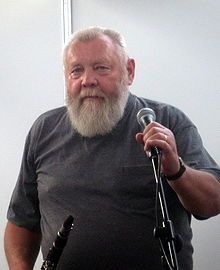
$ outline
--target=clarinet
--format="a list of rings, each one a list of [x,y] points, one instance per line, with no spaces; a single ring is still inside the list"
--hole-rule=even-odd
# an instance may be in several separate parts
[[[70,231],[73,229],[73,217],[70,215],[64,222],[62,226],[58,232],[55,240],[53,243],[52,247],[50,248],[46,258],[43,262],[41,269],[42,270],[55,270],[57,266],[59,260],[65,246],[67,242]]]

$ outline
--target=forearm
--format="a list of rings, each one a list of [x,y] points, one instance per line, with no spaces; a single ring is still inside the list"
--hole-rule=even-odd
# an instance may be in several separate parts
[[[220,213],[220,182],[210,173],[203,171],[196,170],[186,166],[186,171],[177,179],[173,181],[168,181],[170,185],[176,193],[185,208],[193,214],[208,217],[216,215]],[[172,176],[176,175],[180,168],[180,166],[178,154],[175,137],[171,130],[156,122],[152,122],[144,128],[143,133],[136,133],[136,140],[144,145],[144,150],[148,154],[155,145],[163,154],[161,160],[161,168],[164,175]]]
[[[169,183],[174,190],[177,194],[184,207],[193,214],[202,216],[207,217],[214,216],[220,213],[220,184],[213,174],[206,172],[197,170],[187,167],[185,173],[178,180],[174,181],[169,181]]]
[[[32,270],[38,254],[40,246],[41,239],[41,235],[38,233],[32,232],[24,228],[19,227],[9,222],[6,227],[4,242],[5,252],[9,267],[10,270]]]

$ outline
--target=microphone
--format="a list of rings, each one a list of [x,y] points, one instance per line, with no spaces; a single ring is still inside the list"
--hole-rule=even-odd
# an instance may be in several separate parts
[[[156,116],[154,111],[150,108],[142,108],[142,109],[138,111],[137,116],[137,120],[139,124],[142,127],[143,131],[145,127],[152,122],[156,120]],[[156,158],[160,154],[160,150],[155,146],[154,145],[151,149],[151,153],[150,158]]]
[[[142,108],[137,114],[137,120],[138,122],[142,128],[143,129],[150,123],[156,120],[156,116],[155,113],[152,109],[148,108]]]
[[[41,270],[55,270],[57,265],[64,248],[67,242],[70,231],[73,229],[73,217],[70,215],[64,222],[57,234],[55,241],[54,241],[52,246],[49,250],[48,254],[41,268]]]

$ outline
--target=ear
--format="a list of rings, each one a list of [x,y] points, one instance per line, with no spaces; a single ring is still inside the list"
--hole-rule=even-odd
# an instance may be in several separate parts
[[[130,58],[127,60],[127,67],[128,81],[128,85],[131,85],[134,79],[135,71],[135,63],[134,59]]]

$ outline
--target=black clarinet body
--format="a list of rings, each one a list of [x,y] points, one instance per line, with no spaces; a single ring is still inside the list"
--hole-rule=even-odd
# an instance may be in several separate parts
[[[70,231],[73,229],[73,217],[70,215],[64,222],[62,226],[58,232],[55,240],[53,243],[52,247],[50,248],[46,258],[43,262],[41,269],[42,270],[55,270],[59,261],[60,257],[67,242]]]

